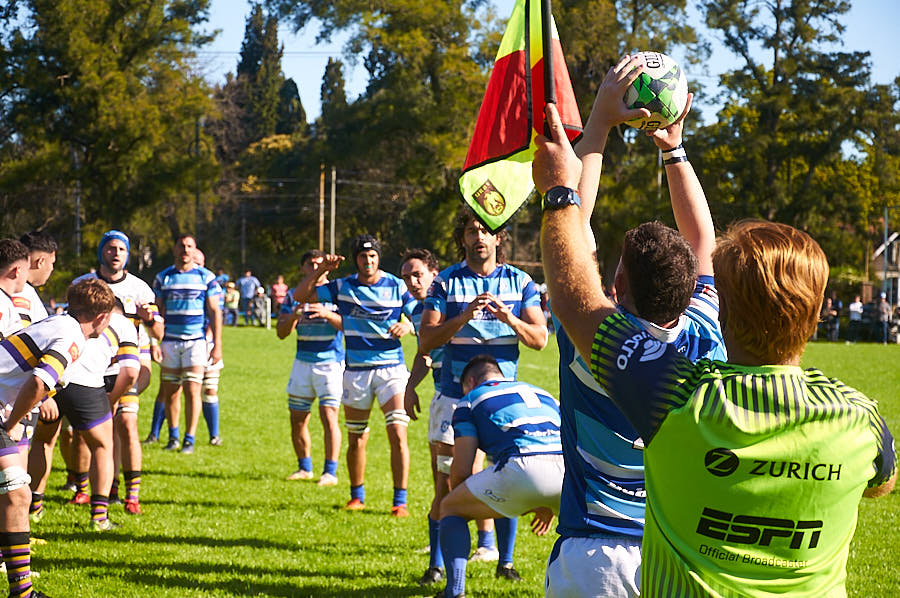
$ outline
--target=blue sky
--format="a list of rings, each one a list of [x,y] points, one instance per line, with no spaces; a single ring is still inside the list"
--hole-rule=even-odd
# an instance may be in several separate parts
[[[329,56],[339,57],[344,60],[348,94],[351,98],[365,88],[366,74],[361,62],[354,68],[341,56],[343,39],[327,45],[316,45],[315,40],[316,29],[310,26],[295,36],[286,26],[280,29],[280,39],[284,44],[285,54],[282,65],[286,75],[294,79],[300,91],[301,99],[310,121],[319,115],[319,93],[322,75]],[[891,40],[897,37],[896,0],[857,0],[844,22],[846,27],[842,50],[867,50],[871,52],[873,80],[878,83],[888,83],[900,74],[900,59]],[[201,55],[201,67],[206,78],[213,83],[223,81],[226,73],[235,70],[250,3],[243,0],[212,0],[209,28],[221,30],[217,38]],[[729,69],[736,59],[726,51],[714,52],[704,72],[688,72],[689,80],[694,77],[708,84],[714,82],[717,75]],[[513,0],[493,0],[499,15],[505,15],[511,12]],[[565,32],[561,32],[561,36],[565,47]]]

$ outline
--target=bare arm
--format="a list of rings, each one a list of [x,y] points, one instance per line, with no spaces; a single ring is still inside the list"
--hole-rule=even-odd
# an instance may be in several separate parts
[[[451,488],[455,488],[471,476],[478,446],[478,438],[471,436],[463,436],[455,439],[453,450],[453,460],[451,465],[450,478],[450,482]]]
[[[693,168],[688,160],[665,165],[673,212],[679,232],[688,242],[699,260],[699,275],[713,275],[712,254],[715,247],[715,230],[705,194]],[[682,145],[684,120],[690,109],[694,94],[688,94],[688,100],[684,111],[677,121],[668,127],[648,133],[659,149],[664,151]]]
[[[276,324],[276,334],[278,338],[283,340],[291,334],[295,328],[299,319],[299,315],[295,313],[284,313],[280,314]]]
[[[418,419],[418,414],[421,410],[419,399],[416,389],[419,384],[424,380],[430,370],[428,357],[420,352],[417,352],[413,362],[413,366],[405,389],[404,400],[404,407],[407,414],[414,421]]]
[[[5,426],[11,438],[16,441],[21,439],[24,428],[18,426],[20,422],[47,394],[48,390],[44,382],[35,376],[30,376],[24,383],[18,393],[12,410],[5,424]]]
[[[138,379],[140,372],[140,368],[130,368],[120,367],[113,389],[107,395],[111,406],[114,406],[120,399],[124,393],[134,386]]]
[[[585,232],[580,210],[570,206],[562,209],[545,211],[542,225],[541,246],[546,279],[556,314],[583,358],[590,360],[592,342],[595,331],[604,318],[615,312],[615,307],[603,293],[600,276],[592,256],[585,252]],[[566,136],[555,105],[548,104],[547,117],[554,139],[550,141],[542,136],[537,137],[538,149],[533,160],[533,177],[537,190],[542,193],[555,186],[576,187],[581,177],[582,167]]]
[[[207,297],[207,308],[210,313],[210,329],[212,333],[214,346],[210,354],[210,360],[212,364],[218,363],[222,357],[222,340],[221,336],[222,328],[222,314],[220,309],[218,296],[214,295]]]
[[[491,301],[486,307],[490,313],[494,314],[496,318],[511,327],[520,341],[531,349],[540,350],[546,346],[548,335],[546,324],[546,319],[540,306],[533,306],[523,309],[520,317],[516,317],[505,303],[490,293]]]
[[[462,313],[448,320],[443,313],[426,308],[423,312],[419,332],[419,350],[423,352],[429,352],[449,342],[452,337],[472,318],[475,311],[484,307],[490,300],[480,294],[474,301],[470,303]]]
[[[321,265],[317,271],[305,275],[296,286],[293,294],[293,298],[296,302],[303,303],[314,303],[318,302],[318,297],[316,291],[317,284],[321,278],[337,268],[345,258],[341,255],[329,254],[324,257]]]

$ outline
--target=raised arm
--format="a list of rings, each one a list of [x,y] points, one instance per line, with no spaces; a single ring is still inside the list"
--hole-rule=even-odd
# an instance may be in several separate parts
[[[688,94],[687,104],[684,111],[677,121],[668,127],[647,133],[661,151],[662,150],[673,211],[678,230],[690,245],[699,260],[699,275],[713,275],[712,254],[715,247],[715,230],[707,201],[699,180],[682,147],[684,121],[691,107],[693,94]]]
[[[600,276],[593,256],[583,250],[587,243],[581,211],[576,207],[570,206],[559,209],[545,210],[542,225],[541,242],[542,258],[547,282],[555,313],[583,358],[589,362],[594,333],[604,318],[615,312],[615,307],[603,292]],[[582,164],[569,143],[555,105],[547,104],[546,114],[553,140],[538,135],[533,165],[533,177],[536,188],[542,194],[554,186],[561,186],[576,189],[582,174]]]
[[[324,257],[321,265],[317,270],[304,276],[295,287],[293,295],[293,299],[299,303],[318,303],[318,298],[316,288],[319,279],[338,268],[345,258],[341,255],[329,254]]]

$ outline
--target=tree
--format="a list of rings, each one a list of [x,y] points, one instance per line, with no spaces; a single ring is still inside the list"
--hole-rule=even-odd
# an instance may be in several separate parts
[[[790,223],[815,235],[831,259],[850,260],[847,249],[861,244],[872,200],[859,183],[859,161],[844,152],[854,145],[865,154],[862,132],[866,130],[870,103],[868,53],[827,51],[844,29],[840,22],[850,3],[838,1],[809,2],[781,0],[765,3],[715,1],[703,2],[707,25],[721,34],[726,48],[739,57],[739,67],[720,76],[724,105],[717,122],[701,130],[695,139],[702,153],[701,178],[717,199],[720,224],[741,217],[755,216]]]
[[[75,0],[61,4],[44,0],[30,0],[19,3],[21,11],[2,14],[7,19],[0,31],[0,89],[6,90],[0,100],[0,129],[8,132],[0,148],[6,160],[0,176],[0,191],[5,209],[0,218],[8,235],[30,226],[47,226],[60,237],[68,237],[76,195],[80,200],[85,226],[85,241],[91,240],[94,228],[127,227],[142,207],[172,204],[208,191],[218,172],[213,154],[193,151],[196,120],[211,110],[207,85],[191,70],[195,51],[212,38],[195,30],[206,20],[207,0],[172,0],[150,3],[133,0]],[[166,209],[153,209],[158,231],[182,232],[191,228],[194,218],[182,213],[162,222],[158,215]]]

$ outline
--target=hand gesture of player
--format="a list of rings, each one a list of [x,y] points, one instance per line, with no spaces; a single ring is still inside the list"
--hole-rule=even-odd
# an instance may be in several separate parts
[[[399,339],[409,333],[412,332],[413,328],[411,324],[405,320],[401,320],[392,325],[388,330],[389,335],[395,339]]]
[[[419,398],[414,386],[408,384],[405,390],[404,399],[404,409],[411,420],[416,421],[421,410]]]
[[[299,317],[304,320],[324,319],[330,311],[327,307],[320,303],[309,303],[297,309],[295,313]]]
[[[610,68],[600,86],[597,93],[586,128],[597,126],[608,129],[632,119],[651,116],[647,108],[629,109],[624,102],[624,97],[628,88],[644,70],[644,65],[638,56],[624,55],[616,66]]]
[[[485,305],[485,309],[491,314],[494,315],[496,319],[508,325],[509,325],[513,314],[511,308],[500,299],[491,293],[485,293],[489,300],[489,302]]]
[[[463,315],[467,322],[475,318],[477,313],[483,310],[491,300],[489,293],[482,293],[475,297],[475,299],[466,306],[461,315]]]
[[[56,421],[59,417],[59,410],[57,402],[53,398],[48,398],[42,402],[39,407],[40,418],[45,421]]]
[[[319,272],[330,272],[336,270],[345,259],[345,256],[334,254],[326,254],[323,259],[319,267]]]
[[[531,522],[531,528],[534,534],[538,536],[544,536],[549,530],[554,516],[552,510],[546,507],[537,507],[532,511],[535,515]]]
[[[677,120],[667,127],[649,131],[647,131],[647,135],[652,138],[657,147],[662,150],[670,150],[682,144],[684,121],[692,105],[693,93],[688,93],[685,108]]]
[[[154,318],[155,315],[154,312],[149,309],[150,304],[141,304],[136,306],[136,315],[141,321],[147,322]]]
[[[538,191],[542,194],[554,186],[563,186],[573,189],[577,189],[582,171],[582,163],[575,153],[567,137],[555,104],[547,104],[545,112],[552,139],[548,139],[542,135],[537,135],[535,139],[537,147],[532,164],[533,180]]]

